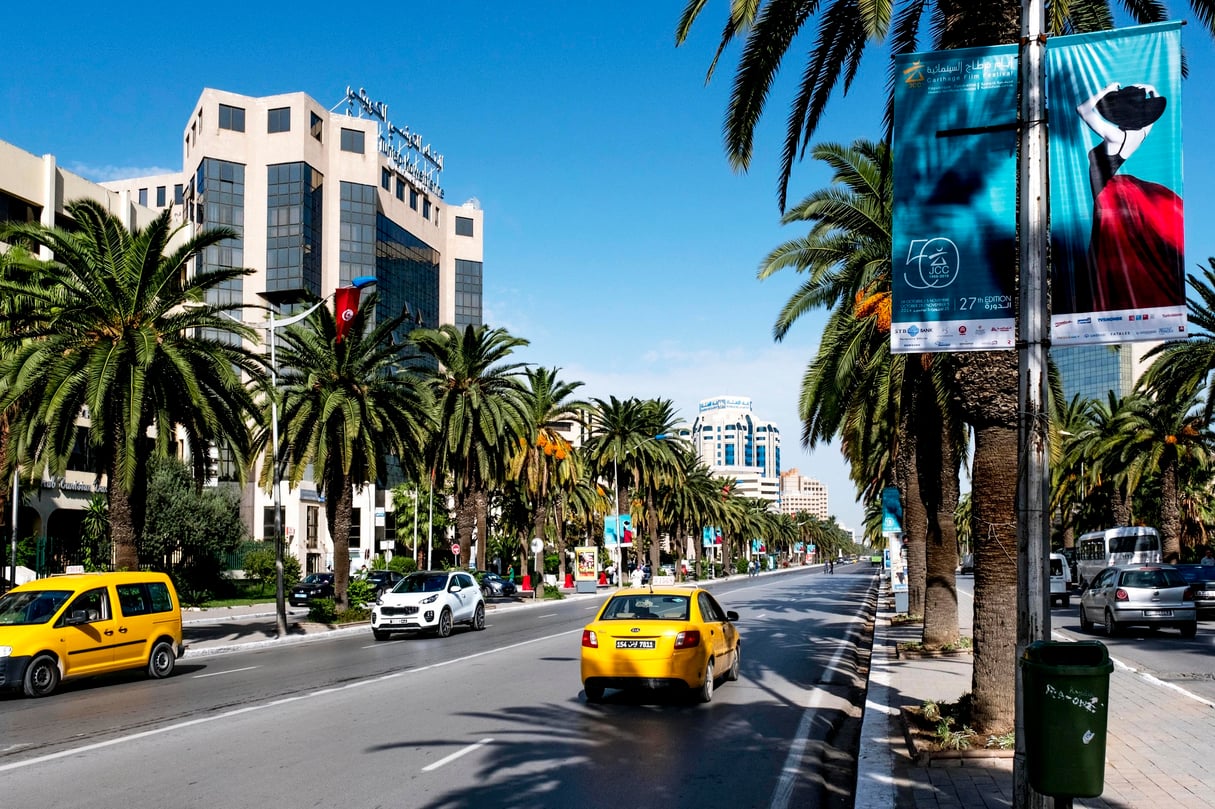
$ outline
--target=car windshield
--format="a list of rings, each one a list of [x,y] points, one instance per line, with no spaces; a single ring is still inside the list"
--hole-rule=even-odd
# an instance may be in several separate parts
[[[316,573],[312,573],[302,580],[301,584],[321,584],[329,582],[331,580],[331,576],[324,574]]]
[[[37,590],[31,591],[10,593],[0,598],[0,625],[33,625],[45,623],[51,619],[72,594],[72,591],[58,591]]]
[[[689,619],[690,599],[685,595],[665,595],[645,594],[614,597],[609,603],[602,614],[602,620],[676,620],[685,621]]]
[[[400,581],[392,590],[396,593],[440,592],[446,588],[448,577],[446,573],[423,573],[410,575]]]
[[[1125,587],[1147,588],[1184,587],[1186,584],[1185,580],[1179,572],[1172,569],[1150,568],[1123,571],[1120,584]]]
[[[1199,565],[1190,565],[1179,568],[1183,577],[1189,582],[1198,582],[1215,581],[1215,566]]]

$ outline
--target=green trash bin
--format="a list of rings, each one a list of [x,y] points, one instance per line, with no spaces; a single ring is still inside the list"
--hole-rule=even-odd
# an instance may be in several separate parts
[[[1109,676],[1113,669],[1106,647],[1098,641],[1063,642],[1039,641],[1029,644],[1020,660],[1024,698],[1025,746],[1029,783],[1038,794],[1056,797],[1097,797],[1103,792],[1108,713]]]

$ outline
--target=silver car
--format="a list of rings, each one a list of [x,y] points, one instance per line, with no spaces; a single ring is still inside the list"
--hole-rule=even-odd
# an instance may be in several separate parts
[[[1151,628],[1176,627],[1185,638],[1194,637],[1198,628],[1193,588],[1174,566],[1160,564],[1134,564],[1104,568],[1094,577],[1091,584],[1080,596],[1080,620],[1082,631],[1090,631],[1095,623],[1102,624],[1107,635],[1115,636],[1129,626],[1142,626]]]

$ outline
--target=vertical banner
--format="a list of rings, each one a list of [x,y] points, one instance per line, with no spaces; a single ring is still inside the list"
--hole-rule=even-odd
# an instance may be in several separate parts
[[[1047,50],[1052,257],[1052,345],[1057,347],[1186,337],[1186,321],[1181,154],[1180,68],[1181,64],[1180,23],[1173,22],[1050,39]]]
[[[614,548],[618,546],[631,546],[633,542],[633,536],[631,524],[631,515],[606,515],[604,519],[604,546],[608,548]]]
[[[1017,46],[1007,45],[896,56],[893,145],[894,179],[891,350],[895,353],[1014,349],[1015,325],[1013,306],[1016,246]]]
[[[357,314],[361,291],[358,287],[337,287],[335,297],[336,342],[341,343],[349,328],[350,323]]]

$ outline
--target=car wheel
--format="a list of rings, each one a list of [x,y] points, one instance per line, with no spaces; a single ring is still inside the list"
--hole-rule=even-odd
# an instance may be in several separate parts
[[[451,634],[452,628],[452,616],[451,612],[448,608],[444,608],[441,613],[435,630],[437,637],[446,638]]]
[[[482,592],[483,598],[487,599],[491,597],[492,593],[491,588],[487,586],[482,586]]]
[[[715,672],[713,660],[711,658],[707,664],[704,681],[697,695],[700,702],[705,703],[711,702],[713,696]]]
[[[175,667],[176,656],[172,644],[166,641],[162,640],[154,644],[148,660],[147,672],[150,678],[162,679],[171,675]]]
[[[1093,625],[1092,621],[1088,617],[1083,605],[1082,603],[1079,608],[1080,623],[1081,631],[1088,633],[1092,631]]]
[[[735,648],[732,663],[726,674],[727,680],[732,681],[737,681],[739,677],[741,650],[741,645],[737,644]]]
[[[386,631],[377,629],[372,629],[373,638],[377,641],[383,641],[389,639],[390,633]]]
[[[42,654],[35,657],[29,665],[26,671],[23,683],[23,689],[25,694],[30,697],[44,697],[53,693],[59,684],[60,674],[56,660],[51,655]]]
[[[584,689],[586,696],[587,703],[598,703],[602,701],[605,689],[603,685],[593,681],[587,681],[584,685]]]
[[[472,623],[472,628],[477,631],[481,631],[485,629],[485,609],[483,604],[478,604],[475,610],[474,617]]]
[[[1197,621],[1187,622],[1180,625],[1179,629],[1183,638],[1192,638],[1196,636],[1197,628]]]
[[[1108,608],[1105,613],[1105,620],[1104,629],[1107,637],[1116,637],[1119,633],[1118,627],[1111,611]]]

